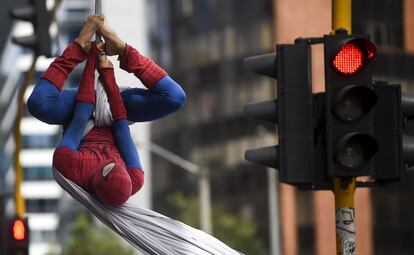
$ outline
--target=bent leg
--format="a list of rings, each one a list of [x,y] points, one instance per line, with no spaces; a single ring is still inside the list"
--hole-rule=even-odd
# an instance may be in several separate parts
[[[81,79],[79,88],[76,97],[76,101],[74,113],[71,121],[63,136],[61,141],[58,147],[67,147],[73,150],[78,150],[83,133],[89,119],[92,114],[95,102],[94,85],[94,75],[96,56],[96,52],[92,52],[89,56]]]
[[[160,80],[149,90],[137,88],[127,89],[121,92],[122,97],[126,108],[128,121],[139,122],[152,121],[163,117],[176,111],[183,106],[186,99],[186,95],[182,89],[171,77],[167,75]]]
[[[55,85],[49,81],[42,78],[37,84],[34,89],[27,102],[28,110],[32,116],[44,122],[49,124],[62,125],[66,125],[70,120],[72,116],[75,103],[75,97],[78,89],[70,89],[59,91]]]
[[[148,90],[134,89],[126,91],[122,93],[128,115],[128,119],[135,122],[150,121],[163,117],[179,109],[184,104],[186,97],[184,92],[180,86],[166,72],[151,59],[143,55],[137,50],[130,45],[126,45],[124,51],[119,57],[120,63],[120,67],[124,70],[135,75]]]
[[[118,87],[115,80],[113,68],[106,68],[99,70],[105,90],[108,96],[108,100],[113,119],[113,132],[117,147],[128,170],[128,173],[131,179],[132,187],[131,195],[135,193],[142,188],[144,177],[141,164],[137,150],[130,133],[130,131],[126,117],[126,112],[121,95],[120,95]]]
[[[27,102],[29,112],[38,119],[49,124],[55,124],[62,125],[68,123],[72,114],[75,101],[75,97],[76,91],[70,91],[62,90],[65,81],[70,73],[77,65],[85,60],[87,56],[82,47],[76,42],[71,42],[64,51],[61,56],[57,57],[43,74],[42,77],[35,87]]]

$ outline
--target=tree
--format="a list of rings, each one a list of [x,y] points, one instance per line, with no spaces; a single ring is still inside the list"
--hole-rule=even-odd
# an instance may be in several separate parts
[[[231,247],[246,254],[253,254],[260,255],[268,254],[268,252],[261,240],[256,237],[257,227],[255,222],[248,218],[234,215],[225,210],[225,208],[218,206],[212,207],[213,228],[214,236]],[[167,199],[170,204],[177,209],[176,219],[196,228],[200,228],[199,211],[199,203],[197,197],[186,197],[182,192],[177,192],[168,197]]]
[[[91,217],[81,213],[76,219],[71,228],[69,239],[63,249],[61,255],[94,255],[98,254],[103,255],[111,255],[115,254],[120,255],[135,255],[135,250],[123,244],[117,236],[110,229],[103,225],[99,225],[93,224]],[[53,255],[53,253],[49,253],[49,255]]]

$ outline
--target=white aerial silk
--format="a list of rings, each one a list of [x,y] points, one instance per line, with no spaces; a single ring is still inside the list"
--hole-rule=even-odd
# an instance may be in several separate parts
[[[232,249],[225,244],[214,237],[200,230],[196,229],[176,220],[167,217],[156,212],[127,203],[119,207],[112,207],[101,203],[88,193],[71,181],[67,179],[55,169],[53,169],[54,176],[58,184],[74,198],[80,202],[86,207],[101,221],[116,233],[135,247],[139,251],[143,254],[158,255],[206,255],[210,254],[231,255],[240,255],[241,253]]]

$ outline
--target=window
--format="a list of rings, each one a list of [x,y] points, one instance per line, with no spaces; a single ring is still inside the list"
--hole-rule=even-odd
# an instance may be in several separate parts
[[[352,1],[352,17],[353,25],[352,29],[354,34],[368,34],[377,45],[392,47],[403,47],[403,9],[402,0],[366,0],[362,1]]]
[[[58,139],[56,135],[42,135],[36,134],[38,135],[24,135],[23,138],[23,148],[27,149],[34,148],[51,148],[56,146]]]
[[[52,212],[56,211],[59,200],[57,199],[29,199],[27,200],[26,201],[26,209],[28,213],[39,213]]]
[[[24,169],[23,167],[24,180],[27,181],[37,181],[48,180],[52,180],[54,179],[53,177],[52,168],[50,167],[25,167]]]
[[[56,240],[56,232],[52,230],[46,231],[44,230],[40,231],[32,230],[30,233],[30,241],[34,243],[44,243],[44,242],[48,243]]]

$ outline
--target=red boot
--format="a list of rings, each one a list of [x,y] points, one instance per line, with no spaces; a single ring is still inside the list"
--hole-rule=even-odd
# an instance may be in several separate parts
[[[149,58],[142,55],[133,47],[127,44],[125,50],[124,54],[121,54],[119,58],[120,62],[120,67],[124,70],[130,73],[134,73],[135,76],[140,79],[144,86],[150,89],[162,78],[167,75],[166,71],[164,70],[156,64]]]
[[[69,44],[62,54],[61,56],[57,57],[43,74],[41,78],[48,80],[52,83],[57,87],[59,91],[63,88],[65,80],[66,80],[69,74],[78,64],[82,62],[86,59],[88,55],[84,50],[77,42],[74,41],[70,44]]]

